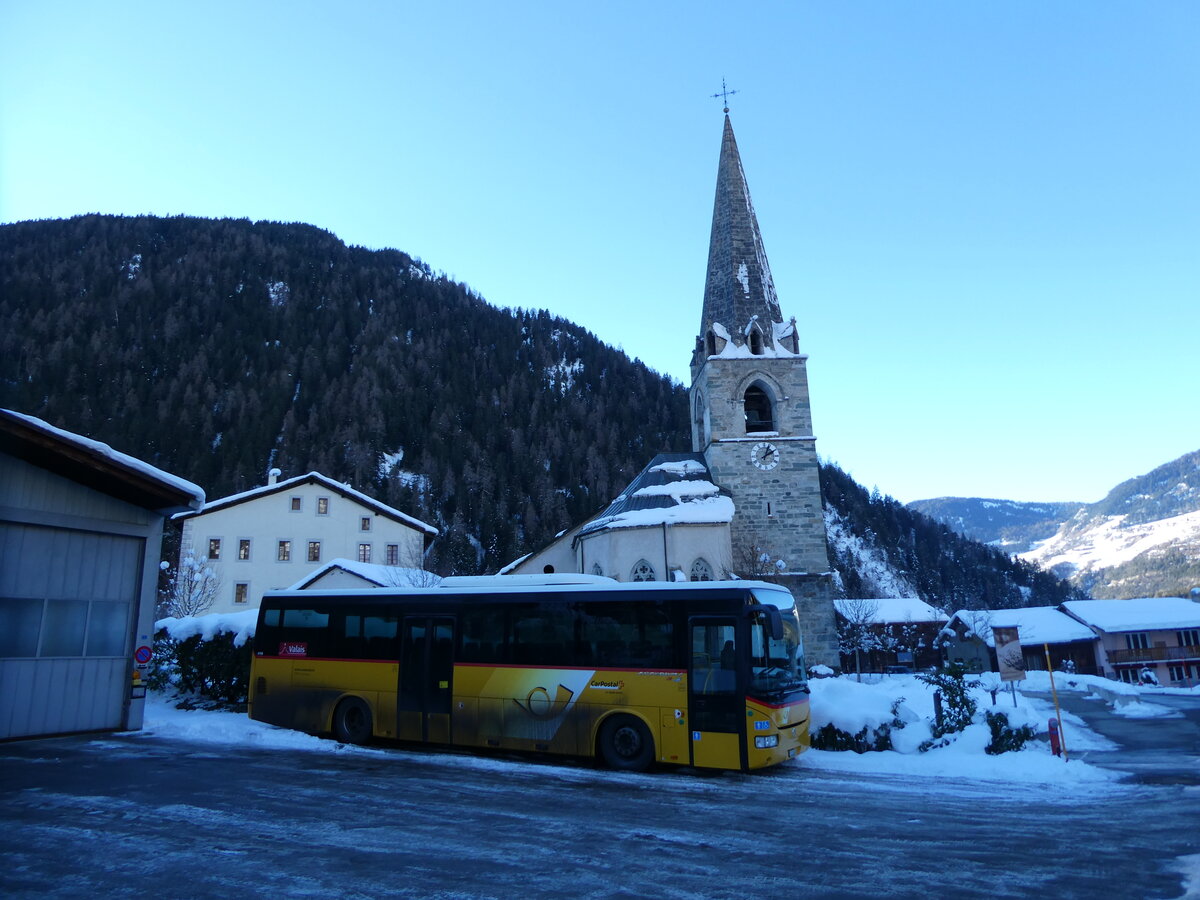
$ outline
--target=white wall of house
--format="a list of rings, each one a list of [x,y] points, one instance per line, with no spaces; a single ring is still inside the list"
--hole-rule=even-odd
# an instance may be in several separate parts
[[[644,559],[654,570],[654,581],[671,581],[673,571],[682,571],[684,578],[690,578],[693,564],[698,560],[705,560],[713,580],[720,580],[731,564],[730,530],[727,523],[712,524],[681,524],[623,529],[609,529],[583,538],[580,563],[581,571],[586,574],[594,573],[594,566],[599,566],[600,574],[625,582],[633,580],[633,568]]]
[[[384,515],[317,482],[300,484],[185,519],[181,539],[181,559],[191,552],[197,559],[206,558],[221,580],[217,600],[208,613],[234,612],[259,606],[264,591],[289,587],[332,559],[340,557],[368,562],[420,567],[425,540],[422,531]],[[249,542],[247,558],[240,558],[244,540]],[[281,559],[281,542],[287,542],[286,559]],[[315,544],[315,559],[310,557],[310,544]]]

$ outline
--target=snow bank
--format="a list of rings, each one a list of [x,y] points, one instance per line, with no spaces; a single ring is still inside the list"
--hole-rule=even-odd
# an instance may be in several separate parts
[[[236,613],[207,615],[184,617],[168,617],[155,622],[155,631],[166,630],[171,638],[180,641],[199,635],[202,641],[207,641],[222,633],[234,633],[234,646],[241,647],[254,636],[258,615],[257,608]]]
[[[988,687],[989,681],[998,684],[998,676],[968,679],[973,685],[971,693],[978,706],[977,721],[954,737],[949,745],[920,754],[919,745],[931,736],[930,724],[934,718],[933,688],[913,676],[876,676],[860,683],[852,676],[810,680],[812,716],[810,731],[815,732],[829,723],[852,735],[893,721],[893,713],[905,726],[891,730],[894,751],[860,753],[811,750],[802,757],[802,764],[819,769],[932,777],[946,776],[1031,783],[1109,783],[1122,775],[1074,759],[1067,763],[1051,754],[1046,744],[1034,741],[1021,751],[989,756],[984,752],[992,737],[982,718],[987,711],[1004,712],[1013,728],[1028,724],[1038,735],[1045,735],[1054,709],[1050,701],[1017,692],[1015,707],[1010,693],[998,693],[994,706]],[[1062,716],[1064,738],[1070,751],[1114,749],[1112,743],[1090,731],[1078,717],[1064,712]],[[1040,676],[1049,690],[1047,673],[1029,673]],[[1078,683],[1075,690],[1085,691],[1088,687]],[[1030,689],[1040,690],[1040,686],[1029,684]]]

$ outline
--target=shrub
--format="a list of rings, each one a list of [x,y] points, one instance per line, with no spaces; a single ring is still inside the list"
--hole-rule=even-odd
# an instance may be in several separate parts
[[[965,667],[950,662],[941,672],[920,674],[917,678],[941,692],[943,713],[941,719],[933,723],[932,732],[935,739],[946,735],[963,731],[972,721],[977,710],[977,704],[970,694],[970,689],[964,678]]]
[[[1016,728],[1011,727],[1006,713],[988,711],[985,715],[987,723],[991,733],[991,742],[984,748],[987,754],[993,755],[1020,750],[1027,742],[1035,737],[1034,729],[1028,725],[1023,725]]]
[[[248,641],[241,646],[235,646],[235,635],[230,632],[218,633],[208,640],[202,640],[198,634],[181,641],[171,638],[165,630],[160,630],[155,637],[155,669],[148,682],[152,688],[173,689],[183,694],[192,695],[228,706],[243,707],[247,701],[251,658],[251,645]]]

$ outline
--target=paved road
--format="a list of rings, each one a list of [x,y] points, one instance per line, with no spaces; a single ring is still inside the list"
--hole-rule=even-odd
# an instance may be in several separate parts
[[[1090,763],[1131,773],[1131,780],[1144,783],[1200,785],[1200,697],[1147,694],[1139,698],[1143,703],[1170,708],[1174,711],[1173,717],[1132,718],[1115,714],[1106,703],[1097,698],[1075,693],[1059,694],[1059,702],[1063,709],[1083,719],[1090,729],[1117,744],[1118,750],[1071,753],[1071,732],[1066,734],[1068,752],[1071,757],[1083,759]]]
[[[676,771],[627,776],[580,766],[395,749],[325,752],[214,747],[145,734],[12,743],[0,747],[0,894],[6,897],[229,897],[249,896],[610,898],[780,897],[1179,898],[1183,891],[1177,858],[1200,854],[1200,787],[1153,784],[1101,789],[1081,796],[1063,788],[838,775],[790,765],[763,774],[706,776]]]

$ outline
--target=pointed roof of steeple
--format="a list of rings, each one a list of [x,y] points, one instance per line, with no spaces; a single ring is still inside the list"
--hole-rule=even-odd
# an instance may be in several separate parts
[[[700,336],[704,337],[715,322],[723,327],[737,344],[745,343],[747,327],[756,316],[768,347],[774,345],[773,324],[783,322],[766,254],[730,120],[726,110],[716,189]]]

